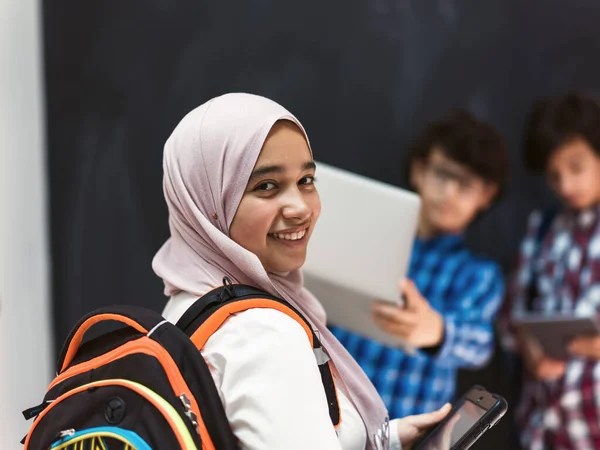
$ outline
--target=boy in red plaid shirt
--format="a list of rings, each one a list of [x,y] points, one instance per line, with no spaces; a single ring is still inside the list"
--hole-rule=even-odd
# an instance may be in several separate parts
[[[600,315],[600,104],[591,98],[576,94],[541,100],[534,107],[526,128],[525,139],[525,163],[529,170],[544,173],[549,186],[561,201],[563,207],[553,214],[546,233],[541,236],[540,229],[549,216],[538,211],[531,213],[526,236],[521,245],[519,260],[510,286],[501,325],[502,342],[505,348],[518,352],[523,359],[525,370],[521,396],[516,412],[521,444],[529,450],[588,450],[600,448],[600,337],[577,336],[569,345],[571,357],[566,361],[556,361],[544,355],[537,343],[523,333],[515,333],[511,323],[513,319],[529,312],[552,314]]]

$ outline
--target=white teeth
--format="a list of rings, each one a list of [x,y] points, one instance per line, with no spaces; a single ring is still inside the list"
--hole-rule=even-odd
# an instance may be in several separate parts
[[[281,239],[293,241],[298,240],[303,238],[306,233],[306,229],[299,232],[282,234],[280,233],[273,233],[273,236],[278,239]]]

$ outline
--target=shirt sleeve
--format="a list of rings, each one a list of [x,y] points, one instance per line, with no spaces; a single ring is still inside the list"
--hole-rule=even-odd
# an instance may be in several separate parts
[[[276,310],[253,309],[232,316],[210,339],[202,350],[218,388],[231,426],[243,449],[264,449],[268,448],[293,450],[318,449],[342,449],[330,419],[325,393],[315,357],[304,330],[295,320]]]
[[[529,217],[525,236],[520,244],[518,257],[515,265],[510,274],[506,294],[506,298],[501,310],[497,324],[500,344],[503,349],[514,353],[517,349],[515,336],[515,332],[512,320],[514,316],[523,312],[526,308],[528,289],[532,281],[534,274],[534,255],[536,254],[538,245],[537,240],[538,231],[542,220],[542,215],[541,211],[534,211]]]
[[[389,422],[390,442],[389,450],[402,450],[402,445],[398,433],[399,419],[394,419]]]
[[[443,314],[445,327],[444,332],[444,339],[437,353],[434,357],[441,366],[459,368],[475,368],[483,366],[492,355],[494,343],[494,335],[493,322],[500,307],[504,294],[504,281],[500,268],[494,263],[487,261],[475,261],[463,269],[462,274],[457,278],[450,302],[446,305]]]

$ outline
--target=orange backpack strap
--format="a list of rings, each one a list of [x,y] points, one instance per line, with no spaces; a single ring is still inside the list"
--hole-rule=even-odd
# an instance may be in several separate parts
[[[275,309],[287,315],[299,323],[305,331],[315,354],[319,368],[328,403],[330,417],[334,426],[338,427],[341,422],[341,417],[334,379],[332,374],[330,360],[322,346],[317,334],[309,323],[299,311],[286,301],[257,288],[239,284],[233,284],[226,276],[223,280],[223,285],[209,292],[195,302],[184,314],[176,325],[185,332],[199,349],[203,348],[210,337],[233,314],[255,308],[266,308]]]
[[[161,315],[145,308],[133,306],[115,305],[116,306],[104,307],[96,310],[83,317],[72,329],[63,346],[58,359],[56,374],[61,374],[71,363],[75,357],[83,341],[84,337],[89,330],[96,325],[104,322],[113,321],[122,323],[142,334],[146,334],[166,320]]]

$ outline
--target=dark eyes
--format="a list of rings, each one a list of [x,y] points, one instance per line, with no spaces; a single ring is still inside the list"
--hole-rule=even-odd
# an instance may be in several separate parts
[[[580,163],[574,163],[576,164],[571,164],[570,168],[573,173],[579,173],[583,171],[583,165]]]
[[[265,182],[260,184],[255,187],[255,191],[269,191],[275,189],[276,187],[275,183],[271,182]]]
[[[256,191],[263,192],[267,192],[272,191],[278,188],[277,184],[271,181],[267,181],[257,185],[254,189]],[[314,176],[305,176],[299,180],[298,184],[302,186],[309,186],[314,184],[316,180]]]
[[[567,166],[561,170],[554,170],[549,172],[547,178],[551,183],[557,183],[565,176],[569,174],[577,175],[583,173],[585,170],[585,166],[583,162],[578,161],[572,162]]]
[[[312,185],[314,184],[316,180],[314,176],[304,176],[299,182],[299,184],[308,185]]]

